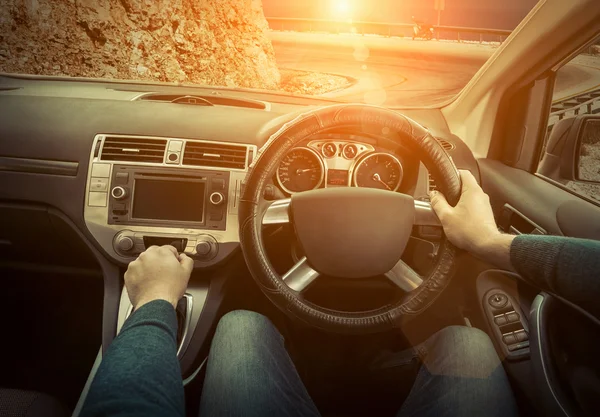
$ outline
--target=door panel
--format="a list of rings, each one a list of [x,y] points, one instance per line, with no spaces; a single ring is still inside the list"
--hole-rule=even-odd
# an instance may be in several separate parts
[[[534,223],[541,226],[548,234],[600,240],[600,207],[588,202],[548,181],[525,171],[507,166],[498,161],[490,159],[479,159],[479,164],[482,186],[485,192],[489,195],[496,214],[500,217],[504,205],[509,204]]]
[[[535,392],[534,403],[540,414],[561,417],[565,416],[588,415],[596,407],[600,393],[600,361],[595,353],[599,342],[600,336],[600,325],[551,295],[542,293],[534,300],[528,319],[531,358],[522,363],[533,376]],[[520,221],[520,229],[528,233],[544,232],[548,234],[600,240],[600,207],[595,205],[547,180],[523,170],[512,168],[492,159],[480,159],[479,164],[482,186],[489,196],[500,225],[506,215],[506,206],[514,208]],[[531,386],[531,379],[517,376],[512,371],[513,364],[505,362],[505,366],[512,377],[517,389]],[[499,283],[496,288],[505,289]]]

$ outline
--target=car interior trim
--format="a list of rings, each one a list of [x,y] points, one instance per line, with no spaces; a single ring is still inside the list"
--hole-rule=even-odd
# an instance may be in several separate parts
[[[141,136],[100,134],[95,137],[91,149],[85,193],[84,220],[91,235],[109,256],[120,264],[125,264],[134,259],[136,254],[144,250],[146,245],[146,238],[181,241],[183,246],[179,250],[193,257],[196,265],[207,266],[216,264],[227,258],[239,245],[237,205],[240,197],[240,189],[252,157],[256,152],[256,146],[247,144],[232,144],[226,142]],[[141,176],[155,180],[172,180],[179,184],[188,183],[202,183],[206,197],[200,199],[202,206],[194,209],[203,211],[218,210],[215,221],[203,217],[200,222],[148,220],[134,218],[135,180]],[[243,169],[215,166],[184,165],[185,151],[189,143],[204,143],[209,145],[234,145],[247,150]],[[110,160],[102,159],[107,137],[166,142],[160,162],[144,162],[125,160]],[[209,198],[211,191],[216,191],[216,181],[220,181],[222,199],[214,201]],[[175,165],[166,159],[169,154],[181,150]],[[131,189],[131,193],[123,191],[115,197],[113,190],[118,188]],[[206,245],[206,254],[200,254],[198,245]],[[124,175],[126,179],[119,185],[119,175]],[[95,149],[100,141],[102,146],[98,154]],[[170,146],[174,142],[177,148]]]
[[[94,379],[102,361],[102,349],[100,349],[96,357],[84,386],[78,400],[71,417],[79,417],[82,410],[88,394],[92,383]]]
[[[183,383],[184,387],[186,386],[194,380],[206,365],[208,359],[207,355],[195,371],[189,376],[183,380]]]
[[[531,318],[533,319],[535,336],[533,340],[538,355],[533,355],[533,361],[538,360],[541,367],[546,385],[551,396],[562,412],[562,415],[569,417],[570,415],[563,405],[554,389],[549,373],[548,365],[545,360],[545,353],[543,349],[543,341],[546,339],[542,333],[545,325],[547,324],[543,321],[547,294],[541,293],[534,298],[531,310]]]
[[[73,177],[77,176],[79,166],[78,162],[36,159],[2,156],[0,159],[0,171],[7,171],[40,174],[47,174]]]

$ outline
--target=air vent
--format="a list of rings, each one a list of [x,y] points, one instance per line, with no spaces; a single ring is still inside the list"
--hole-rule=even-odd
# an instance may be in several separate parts
[[[257,100],[243,98],[224,96],[218,94],[212,95],[193,95],[171,94],[158,94],[152,93],[138,97],[137,100],[146,101],[153,101],[189,104],[191,100],[203,101],[208,102],[209,105],[217,105],[239,107],[262,110],[266,110],[267,106],[265,102]]]
[[[436,139],[441,146],[447,151],[454,149],[454,144],[445,140],[438,138],[436,138]]]
[[[131,137],[106,137],[102,150],[101,156],[101,160],[112,161],[147,162],[154,163],[163,163],[167,141],[160,139],[133,138]]]
[[[183,160],[183,165],[189,165],[211,167],[216,167],[242,169],[246,169],[247,151],[247,147],[242,145],[236,145],[222,144],[207,142],[193,142],[189,141],[186,143]]]

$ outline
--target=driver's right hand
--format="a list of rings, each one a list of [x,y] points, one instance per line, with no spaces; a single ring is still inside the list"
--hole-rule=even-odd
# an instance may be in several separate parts
[[[483,191],[469,170],[460,170],[462,185],[461,197],[455,207],[450,206],[441,192],[435,191],[431,193],[431,204],[442,224],[445,233],[449,241],[457,247],[476,254],[480,253],[482,249],[497,238],[501,234],[497,227],[488,195]]]

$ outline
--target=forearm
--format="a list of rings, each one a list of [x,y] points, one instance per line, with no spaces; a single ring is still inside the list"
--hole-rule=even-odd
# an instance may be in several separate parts
[[[479,243],[468,250],[473,254],[479,258],[496,266],[499,268],[506,270],[514,271],[516,269],[512,266],[510,251],[515,235],[503,234],[497,233],[499,234],[491,236],[483,242]]]
[[[503,269],[516,271],[523,279],[533,286],[561,297],[600,318],[600,307],[597,300],[600,295],[600,242],[588,240],[553,236],[531,235],[523,235],[517,236],[502,234],[497,234],[471,250],[474,255]]]
[[[600,305],[597,300],[600,295],[600,241],[552,236],[528,235],[522,235],[515,238],[511,246],[511,260],[517,272],[532,284],[551,293],[559,296],[583,309],[596,317],[600,318]]]
[[[123,328],[106,353],[91,387],[82,411],[82,416],[161,416],[165,415],[185,416],[183,385],[179,365],[176,355],[176,331],[177,325],[175,312],[172,305],[163,300],[157,300],[143,306],[128,319]]]

